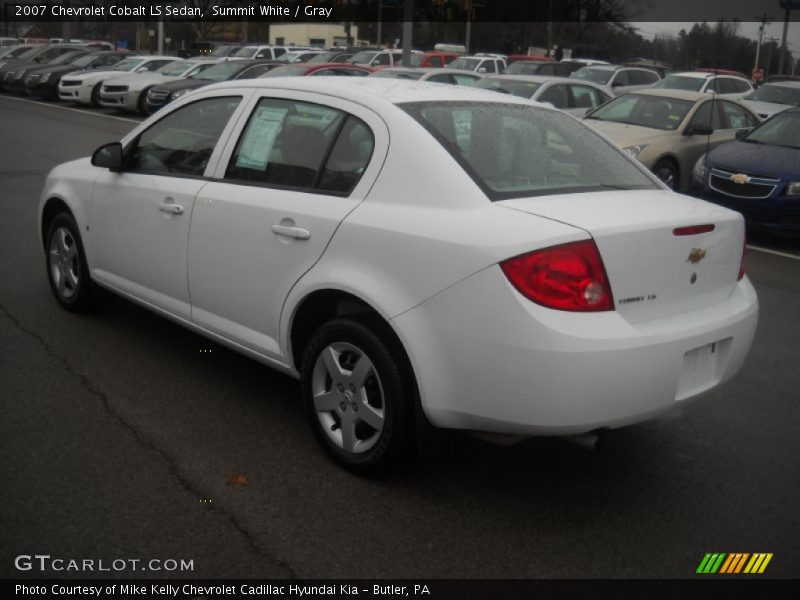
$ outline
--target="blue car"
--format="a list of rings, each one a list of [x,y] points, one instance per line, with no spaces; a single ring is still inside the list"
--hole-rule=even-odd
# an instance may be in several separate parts
[[[793,108],[777,114],[735,141],[722,145],[700,158],[694,168],[695,184],[701,185],[703,198],[742,213],[749,224],[775,230],[800,233],[800,108]]]

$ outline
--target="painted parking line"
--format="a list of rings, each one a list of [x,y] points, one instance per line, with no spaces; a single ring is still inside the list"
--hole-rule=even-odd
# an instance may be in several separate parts
[[[791,254],[757,246],[747,245],[747,249],[761,252],[783,257],[795,260],[800,260],[800,255]]]
[[[30,104],[35,104],[49,108],[52,108],[80,113],[94,116],[107,118],[137,124],[141,123],[142,121],[116,116],[99,113],[77,108],[62,106],[55,104],[38,101],[23,97],[18,97],[3,95],[0,98],[17,101],[21,101]]]

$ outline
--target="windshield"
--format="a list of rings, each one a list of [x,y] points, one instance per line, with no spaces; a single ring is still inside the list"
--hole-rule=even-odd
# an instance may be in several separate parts
[[[244,46],[232,54],[233,57],[251,58],[255,55],[258,50],[258,46]]]
[[[533,94],[542,84],[539,82],[533,82],[490,78],[486,78],[476,82],[473,87],[509,94],[529,99],[532,98]]]
[[[193,63],[186,61],[174,61],[163,66],[156,71],[162,75],[171,76],[177,76],[181,74],[189,68]]]
[[[112,66],[113,70],[124,71],[131,71],[141,65],[144,59],[140,58],[134,58],[133,57],[124,59],[115,65]]]
[[[622,152],[576,119],[562,113],[532,106],[489,102],[419,102],[399,105],[424,126],[451,154],[492,200],[532,196],[605,190],[659,189],[643,170],[624,156]]]
[[[87,53],[83,52],[70,52],[63,54],[48,62],[49,65],[55,65],[70,64],[78,58],[83,56]]]
[[[282,55],[275,60],[281,62],[285,62],[290,63],[299,61],[301,57],[301,52],[287,52]]]
[[[234,47],[229,45],[224,45],[216,47],[211,53],[211,56],[218,57],[224,57],[228,55]]]
[[[374,73],[373,77],[390,78],[413,80],[419,80],[425,72],[421,71],[401,70],[396,71],[386,70],[381,70]]]
[[[31,48],[25,52],[17,56],[18,59],[23,60],[29,60],[37,56],[43,52],[48,46],[41,46],[37,47]]]
[[[325,53],[320,53],[314,56],[307,61],[308,63],[317,64],[332,62],[335,57],[340,54],[336,52],[323,52]]]
[[[273,77],[297,76],[304,75],[308,68],[306,65],[288,65],[275,68],[261,75],[260,78]]]
[[[475,70],[480,63],[481,59],[470,58],[460,57],[449,63],[448,67],[455,69],[469,70],[470,71]]]
[[[765,84],[743,99],[747,100],[760,101],[788,105],[800,105],[800,87],[793,87]]]
[[[516,61],[505,69],[504,74],[528,75],[533,75],[537,73],[543,63],[534,61]]]
[[[671,89],[691,91],[700,91],[706,80],[705,78],[691,77],[676,75],[670,75],[665,78],[654,85],[653,88],[666,89]]]
[[[572,73],[570,77],[577,79],[588,81],[602,85],[606,85],[615,72],[613,70],[599,69],[588,67],[584,67]]]
[[[780,113],[769,119],[755,129],[742,140],[744,142],[768,144],[796,149],[800,149],[800,112],[793,111]]]
[[[237,73],[242,69],[242,61],[227,61],[215,65],[203,71],[198,74],[194,74],[192,78],[207,80],[210,80],[216,82],[226,81]]]
[[[72,61],[72,66],[82,67],[90,65],[93,62],[99,58],[96,54],[89,54],[82,56],[73,62]]]
[[[349,59],[349,62],[354,63],[368,63],[376,56],[377,52],[358,52]]]
[[[632,94],[626,94],[612,100],[591,113],[587,118],[622,123],[663,130],[676,130],[680,125],[688,112],[696,102],[662,96],[655,96]]]

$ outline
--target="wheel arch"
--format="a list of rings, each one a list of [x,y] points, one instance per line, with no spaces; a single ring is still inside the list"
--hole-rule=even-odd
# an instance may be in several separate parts
[[[54,218],[59,214],[63,212],[67,213],[77,222],[76,216],[70,207],[64,199],[58,196],[51,196],[43,204],[39,226],[40,239],[45,250],[47,242],[46,240],[47,232]]]

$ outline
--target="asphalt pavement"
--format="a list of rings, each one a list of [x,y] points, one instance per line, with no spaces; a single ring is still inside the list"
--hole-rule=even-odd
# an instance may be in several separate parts
[[[462,433],[441,433],[428,460],[378,481],[360,478],[338,469],[318,448],[304,420],[295,382],[121,299],[108,297],[93,316],[77,316],[60,309],[48,290],[43,250],[37,237],[36,208],[46,172],[59,163],[90,154],[98,145],[121,138],[137,121],[0,96],[0,507],[0,577],[82,575],[17,570],[13,562],[18,555],[45,554],[66,559],[193,560],[192,572],[121,571],[125,576],[406,578],[692,577],[706,552],[767,552],[775,554],[763,577],[800,577],[800,260],[800,242],[757,235],[747,258],[747,270],[760,296],[760,323],[752,352],[742,372],[730,383],[664,419],[610,432],[595,452],[555,439],[536,439],[511,447],[496,447]]]

